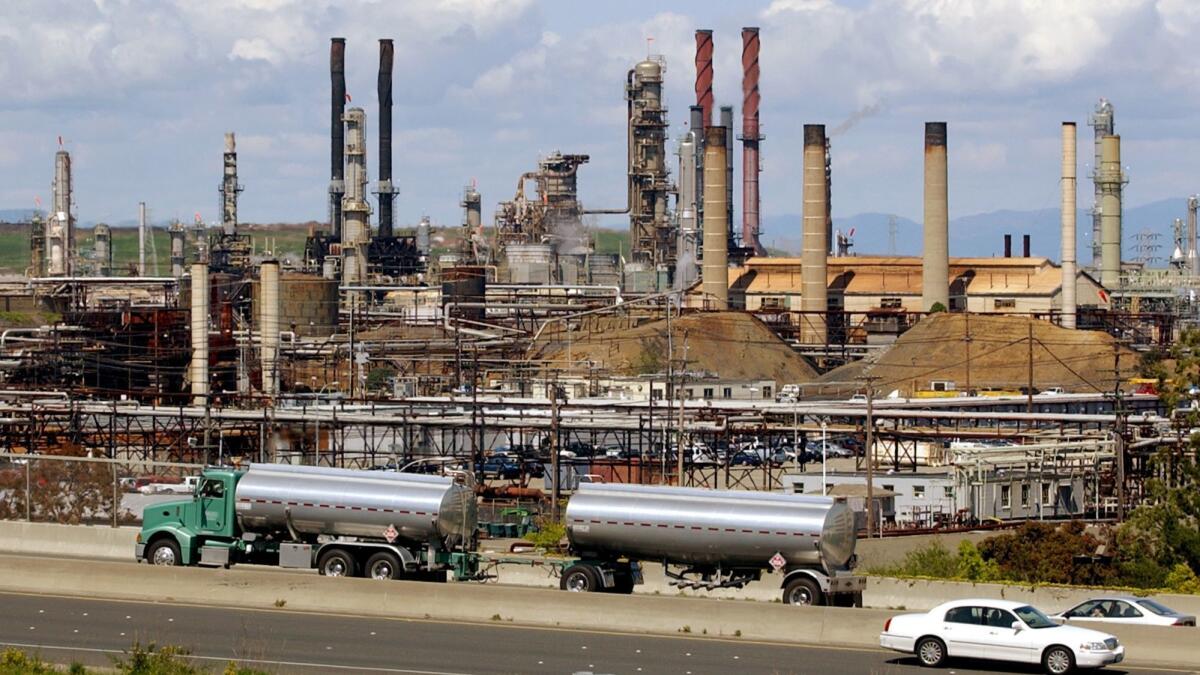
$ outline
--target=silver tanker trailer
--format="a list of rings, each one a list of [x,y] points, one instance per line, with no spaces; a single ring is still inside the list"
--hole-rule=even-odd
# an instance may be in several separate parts
[[[783,592],[783,602],[791,604],[860,604],[865,578],[853,574],[856,529],[853,511],[842,501],[821,497],[756,492],[613,484],[582,484],[566,506],[566,524],[571,553],[580,559],[562,572],[561,588],[579,591],[605,589],[626,591],[630,579],[638,577],[638,562],[661,562],[673,586],[702,589],[739,588],[762,578],[764,572],[778,574]]]
[[[780,575],[784,602],[796,604],[854,604],[861,596],[863,578],[852,574],[855,535],[853,514],[844,503],[823,497],[649,486],[584,484],[571,498],[565,511],[569,545],[567,556],[521,556],[478,552],[476,545],[477,514],[474,490],[448,477],[273,464],[252,464],[248,469],[206,468],[191,499],[146,506],[135,552],[137,559],[160,565],[228,565],[244,562],[317,569],[322,575],[445,581],[449,572],[458,580],[491,580],[503,565],[535,565],[556,571],[564,591],[630,593],[642,580],[642,562],[662,562],[672,584],[686,588],[740,588],[768,572]]]

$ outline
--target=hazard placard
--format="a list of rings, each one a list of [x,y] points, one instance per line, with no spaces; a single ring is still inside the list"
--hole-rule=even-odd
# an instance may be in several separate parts
[[[390,543],[393,543],[398,537],[399,533],[394,525],[389,525],[383,533],[384,538]]]
[[[777,572],[781,570],[785,566],[787,561],[778,551],[768,561],[772,568]]]

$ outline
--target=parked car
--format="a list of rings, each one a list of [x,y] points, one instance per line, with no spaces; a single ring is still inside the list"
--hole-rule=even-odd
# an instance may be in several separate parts
[[[477,465],[477,470],[486,478],[513,479],[520,478],[523,472],[521,465],[504,456],[492,456]]]
[[[1082,627],[1058,624],[1034,607],[1013,601],[978,599],[946,602],[925,613],[902,614],[887,620],[880,635],[880,647],[915,655],[922,665],[929,667],[943,666],[948,659],[959,657],[1040,664],[1051,675],[1064,675],[1078,668],[1096,668],[1122,661],[1126,652],[1115,636]]]
[[[729,462],[730,466],[748,466],[755,467],[762,466],[764,462],[763,458],[755,452],[751,451],[742,451],[733,455]]]
[[[153,482],[142,485],[137,490],[142,494],[193,494],[199,484],[199,476],[187,476],[183,481],[169,482],[165,482],[168,479],[162,479],[164,482]]]
[[[1105,622],[1113,623],[1171,626],[1196,626],[1196,616],[1180,613],[1152,599],[1132,596],[1105,596],[1088,600],[1051,617],[1057,621],[1075,623]]]

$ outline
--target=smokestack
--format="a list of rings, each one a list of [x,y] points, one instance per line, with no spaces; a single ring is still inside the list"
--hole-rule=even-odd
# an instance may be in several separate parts
[[[278,261],[270,260],[263,262],[260,269],[260,281],[262,285],[260,295],[260,323],[262,386],[262,393],[273,402],[279,387],[278,359],[280,332],[280,267]]]
[[[344,119],[346,127],[346,158],[345,192],[342,203],[343,225],[341,235],[341,248],[343,257],[342,278],[343,285],[356,285],[367,281],[368,264],[367,253],[370,235],[370,206],[366,200],[367,174],[365,113],[362,108],[355,107],[347,110]],[[348,297],[357,296],[356,291]]]
[[[191,265],[191,297],[190,318],[192,353],[192,358],[189,371],[194,406],[206,406],[208,402],[209,386],[209,285],[207,264],[198,262]]]
[[[1031,257],[1031,235],[1027,234],[1023,234],[1023,257],[1027,258]]]
[[[345,38],[332,38],[330,50],[331,98],[331,163],[330,202],[330,231],[334,238],[341,238],[342,198],[345,191],[344,176],[344,135],[343,118],[345,110],[346,94],[344,59],[345,47]]]
[[[832,181],[832,172],[830,139],[827,135],[825,139],[824,156],[824,175],[825,197],[825,211],[824,215],[826,246],[832,246],[833,242],[831,185]]]
[[[1102,138],[1101,149],[1101,162],[1096,179],[1100,186],[1101,196],[1100,208],[1101,212],[1101,284],[1109,290],[1120,286],[1122,233],[1122,189],[1125,181],[1120,158],[1120,135],[1110,135]]]
[[[112,269],[111,228],[105,223],[99,223],[94,227],[93,234],[93,250],[94,256],[97,262],[96,275],[103,277],[111,275]]]
[[[176,220],[171,226],[169,231],[170,243],[170,259],[172,272],[172,276],[177,279],[182,278],[184,272],[185,254],[185,240],[186,234],[181,223]]]
[[[1003,234],[1003,258],[1012,258],[1012,234]]]
[[[728,310],[728,236],[726,206],[725,128],[710,127],[705,130],[704,183],[703,246],[702,292],[713,299],[716,309]]]
[[[379,67],[377,89],[379,108],[379,177],[378,185],[379,221],[377,236],[383,240],[393,237],[394,218],[393,213],[394,188],[392,184],[392,115],[393,100],[392,91],[394,47],[392,39],[379,39]]]
[[[1189,266],[1189,272],[1193,275],[1200,275],[1200,252],[1197,251],[1198,240],[1197,210],[1200,206],[1200,195],[1192,195],[1188,199],[1187,234],[1187,259]]]
[[[728,238],[730,242],[734,242],[733,211],[733,187],[734,183],[733,168],[733,106],[720,106],[720,126],[725,130],[726,164],[726,192],[725,196]]]
[[[705,135],[704,112],[702,106],[692,104],[689,108],[689,129],[694,133],[695,169],[696,201],[697,209],[696,214],[698,223],[702,223],[704,191],[704,177],[703,173],[704,163],[704,151]]]
[[[138,276],[145,277],[147,273],[146,258],[147,225],[146,218],[146,206],[145,202],[139,202],[138,235]]]
[[[828,304],[827,258],[829,247],[825,227],[826,198],[825,175],[825,154],[826,138],[824,125],[806,124],[803,128],[804,147],[803,152],[802,221],[802,287],[801,308],[803,312],[802,342],[824,344],[826,340],[826,315]]]
[[[743,246],[752,250],[754,255],[765,255],[766,251],[760,241],[760,208],[759,175],[761,169],[759,150],[761,138],[759,128],[759,106],[760,102],[759,81],[760,72],[759,63],[760,40],[758,27],[744,27],[742,31],[743,51],[742,55],[743,75],[742,139],[743,145],[743,207],[742,234]]]
[[[936,304],[949,311],[948,228],[947,143],[947,126],[945,122],[927,122],[925,126],[924,199],[924,253],[922,283],[922,305],[924,311],[930,311]]]
[[[53,197],[53,211],[49,216],[47,243],[49,247],[49,276],[68,276],[72,274],[74,247],[74,219],[71,212],[72,190],[72,176],[70,154],[64,150],[58,150],[55,157],[55,175],[52,187]]]
[[[697,30],[695,34],[696,48],[695,57],[696,77],[695,82],[696,104],[701,108],[702,114],[699,129],[707,130],[712,124],[713,92],[712,88],[713,80],[713,43],[711,30]]]
[[[1062,318],[1061,325],[1065,328],[1075,328],[1077,308],[1076,303],[1076,268],[1077,156],[1076,124],[1072,122],[1063,122],[1062,127],[1062,195],[1061,213],[1062,269]]]

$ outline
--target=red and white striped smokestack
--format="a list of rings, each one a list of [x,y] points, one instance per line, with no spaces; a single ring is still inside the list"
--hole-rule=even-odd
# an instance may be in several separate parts
[[[702,128],[712,127],[713,97],[713,51],[712,30],[703,29],[695,31],[696,49],[695,60],[696,74],[695,86],[696,104],[702,108]]]
[[[755,255],[765,255],[766,251],[760,242],[760,209],[759,176],[761,167],[759,156],[759,105],[760,101],[759,82],[759,55],[760,47],[759,28],[745,26],[742,30],[743,52],[742,56],[743,74],[742,140],[743,144],[743,214],[742,233],[743,245],[753,250]]]

